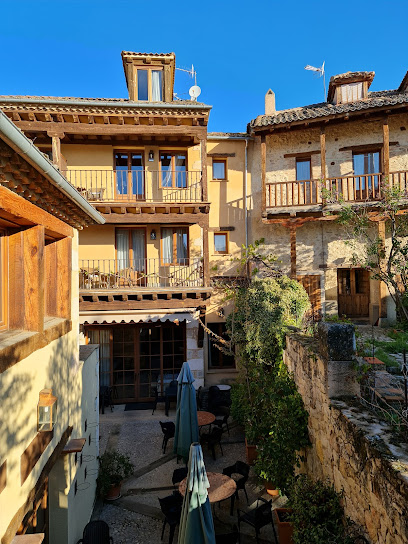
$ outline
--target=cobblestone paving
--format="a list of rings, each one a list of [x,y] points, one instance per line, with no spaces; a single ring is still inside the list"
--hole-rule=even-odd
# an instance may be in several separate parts
[[[171,482],[173,470],[182,466],[176,459],[172,452],[173,440],[169,441],[165,456],[161,451],[162,436],[159,421],[174,420],[175,410],[171,410],[168,419],[164,413],[164,406],[160,405],[153,416],[149,410],[124,411],[124,406],[115,406],[113,413],[108,410],[100,418],[100,454],[107,449],[117,449],[121,452],[129,454],[135,469],[134,475],[123,483],[121,499],[111,503],[98,502],[95,507],[93,519],[104,519],[108,524],[115,544],[150,544],[160,543],[163,519],[159,506],[158,499],[171,494],[174,489]],[[244,437],[240,428],[233,424],[230,427],[230,435],[224,433],[222,443],[224,455],[216,448],[216,461],[212,459],[211,453],[204,447],[204,455],[207,471],[222,472],[222,469],[238,460],[245,460]],[[215,523],[216,533],[227,533],[237,522],[237,512],[235,508],[233,516],[229,515],[230,501],[228,500],[215,507]],[[246,485],[250,504],[260,496],[268,497],[259,485],[251,469],[250,479]],[[252,544],[255,540],[253,530],[248,526],[241,525],[241,544]],[[274,542],[271,526],[262,528],[259,543]],[[247,505],[244,494],[240,491],[240,497],[235,507],[245,511]],[[168,542],[168,525],[164,537],[164,542]],[[280,504],[283,498],[274,502],[274,507]],[[177,544],[177,529],[173,543]]]

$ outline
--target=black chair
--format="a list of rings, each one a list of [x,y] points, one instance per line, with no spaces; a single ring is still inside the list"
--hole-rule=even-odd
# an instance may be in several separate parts
[[[172,480],[173,485],[175,485],[179,483],[184,479],[187,477],[188,472],[188,468],[186,467],[181,467],[183,468],[175,469],[173,473]]]
[[[236,525],[234,525],[231,533],[223,534],[216,534],[216,544],[237,544],[239,541],[239,533]]]
[[[237,461],[234,465],[229,466],[223,469],[223,474],[228,476],[231,478],[233,474],[238,474],[242,476],[235,480],[236,484],[236,488],[235,497],[238,498],[238,491],[243,489],[248,503],[248,497],[245,485],[247,481],[249,476],[250,466],[245,463],[241,461]]]
[[[153,405],[152,416],[157,408],[158,398],[158,391],[157,387],[153,389],[154,397]]]
[[[99,394],[100,402],[100,407],[103,415],[105,411],[105,407],[109,406],[111,410],[111,412],[113,411],[112,392],[113,392],[112,388],[107,386],[102,386],[101,385]]]
[[[172,544],[173,539],[176,527],[179,524],[182,510],[183,498],[179,492],[173,492],[173,494],[164,498],[159,498],[160,507],[164,517],[161,540],[163,540],[166,523],[169,524],[170,531],[169,532],[169,544]]]
[[[174,437],[175,433],[175,424],[172,422],[164,422],[164,423],[160,421],[160,425],[164,436],[163,435],[162,450],[162,451],[164,455],[166,450],[167,444],[169,439]]]
[[[230,408],[225,406],[221,406],[217,408],[213,412],[216,417],[221,416],[222,416],[222,419],[216,419],[213,423],[213,425],[223,428],[223,425],[226,425],[227,430],[228,434],[230,434],[228,422],[228,419],[230,415]]]
[[[177,380],[172,380],[165,390],[165,413],[168,418],[169,413],[170,403],[173,399],[173,401],[177,401],[178,384]]]
[[[271,523],[274,535],[275,544],[278,544],[278,542],[272,515],[272,499],[267,501],[261,497],[255,501],[248,511],[240,514],[240,510],[238,508],[238,522],[239,532],[241,522],[246,523],[253,527],[256,533],[256,542],[259,542],[259,532],[261,528]]]
[[[89,522],[85,527],[83,533],[83,538],[78,541],[77,544],[109,544],[113,543],[113,539],[109,534],[109,527],[106,522],[100,520]]]
[[[208,394],[208,405],[209,411],[213,412],[215,409],[222,405],[223,405],[223,397],[221,392],[218,386],[210,386]]]
[[[207,443],[210,450],[211,450],[213,459],[216,460],[215,451],[215,446],[218,444],[220,448],[222,456],[223,454],[222,446],[221,444],[221,440],[223,432],[222,428],[217,427],[212,429],[210,433],[203,433],[200,438],[200,443]]]

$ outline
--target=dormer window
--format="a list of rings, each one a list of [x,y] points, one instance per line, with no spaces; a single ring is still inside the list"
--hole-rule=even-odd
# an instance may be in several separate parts
[[[341,74],[331,77],[329,87],[327,101],[335,105],[345,104],[363,100],[368,98],[368,90],[374,78],[374,72],[346,72],[348,73]]]
[[[163,72],[161,69],[141,68],[137,68],[137,100],[141,101],[158,102],[163,101]]]

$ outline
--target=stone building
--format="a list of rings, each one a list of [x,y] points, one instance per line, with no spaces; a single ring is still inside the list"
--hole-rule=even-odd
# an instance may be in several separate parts
[[[397,90],[369,92],[375,72],[348,72],[331,78],[326,102],[280,111],[276,110],[274,93],[269,90],[265,98],[265,113],[248,123],[248,131],[255,141],[249,167],[252,175],[252,196],[250,228],[250,240],[264,238],[271,253],[277,256],[286,272],[303,283],[309,293],[316,312],[343,315],[376,323],[395,320],[395,308],[384,284],[370,278],[369,272],[352,265],[350,248],[346,246],[344,229],[335,221],[339,207],[338,198],[341,194],[344,201],[356,206],[365,205],[374,211],[385,183],[407,190],[408,152],[408,79],[407,74]],[[384,240],[387,236],[383,222],[376,221],[372,226]],[[321,189],[322,185],[332,197],[325,201]]]
[[[97,436],[98,420],[98,346],[79,347],[78,301],[78,229],[105,222],[100,214],[75,190],[52,164],[4,114],[0,112],[0,408],[0,544],[46,543],[75,544],[81,537],[83,529],[90,518],[94,504],[98,447]]]

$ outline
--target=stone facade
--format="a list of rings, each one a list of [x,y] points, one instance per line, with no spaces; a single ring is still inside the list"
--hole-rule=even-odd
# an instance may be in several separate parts
[[[408,542],[408,450],[393,445],[389,428],[363,409],[349,396],[355,388],[352,363],[348,361],[327,361],[319,354],[316,343],[313,339],[294,334],[288,337],[284,360],[290,371],[294,373],[294,378],[309,415],[309,433],[312,446],[306,450],[305,461],[301,470],[316,478],[328,479],[338,491],[344,491],[344,506],[346,515],[363,529],[372,544],[402,544]]]

